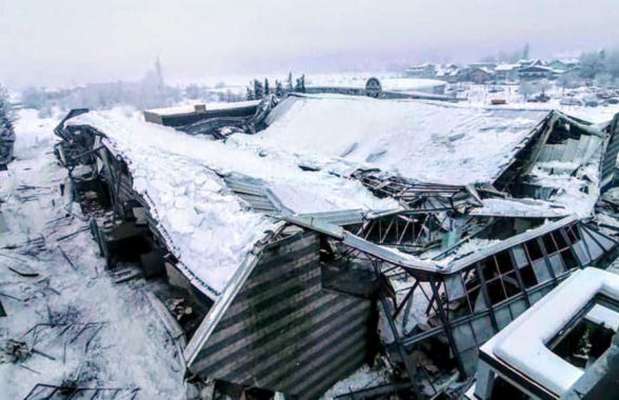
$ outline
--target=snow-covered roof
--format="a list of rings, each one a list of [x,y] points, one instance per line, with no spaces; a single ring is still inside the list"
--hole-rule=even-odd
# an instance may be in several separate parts
[[[517,69],[521,66],[518,64],[500,64],[495,67],[495,71],[512,71]]]
[[[512,159],[521,144],[529,138],[533,128],[548,112],[542,111],[499,109],[489,109],[410,100],[380,100],[363,97],[328,95],[309,95],[301,97],[289,97],[279,104],[268,118],[269,127],[255,136],[246,139],[261,148],[283,149],[315,162],[346,164],[350,166],[376,168],[422,182],[461,185],[479,182],[492,182]]]
[[[247,100],[249,101],[229,102],[222,102],[200,103],[177,106],[160,108],[150,109],[145,111],[155,114],[163,116],[180,115],[191,114],[197,111],[195,106],[205,106],[206,111],[223,110],[228,110],[237,108],[256,107],[260,102],[260,100]]]
[[[469,213],[470,215],[479,216],[508,217],[535,218],[555,218],[568,216],[570,214],[569,210],[562,206],[543,201],[528,199],[509,199],[494,198],[482,200],[482,207],[472,209]]]
[[[295,159],[284,153],[273,152],[269,155],[238,144],[232,140],[225,143],[182,133],[169,128],[145,122],[137,115],[128,116],[118,111],[106,112],[91,112],[69,120],[66,125],[89,125],[105,135],[104,145],[124,159],[133,178],[134,189],[151,203],[151,211],[169,245],[185,269],[181,268],[199,287],[207,289],[206,295],[215,297],[222,291],[255,243],[264,237],[264,232],[274,227],[275,220],[251,209],[227,187],[221,175],[240,174],[259,180],[278,197],[285,207],[296,213],[309,212],[322,212],[346,209],[386,209],[398,206],[393,200],[379,200],[358,182],[337,177],[329,173],[304,171],[298,167]]]
[[[544,297],[480,348],[482,352],[501,361],[559,396],[567,392],[583,374],[583,370],[569,363],[550,350],[547,345],[561,330],[600,293],[619,301],[619,275],[594,268],[589,268],[575,273],[555,289]]]

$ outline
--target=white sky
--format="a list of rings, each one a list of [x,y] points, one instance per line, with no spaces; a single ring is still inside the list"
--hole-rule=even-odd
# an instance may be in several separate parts
[[[207,76],[232,73],[305,72],[362,69],[375,70],[428,59],[436,61],[471,61],[500,50],[512,51],[529,41],[533,55],[542,57],[615,45],[619,39],[619,0],[387,0],[377,1],[353,0],[89,0],[0,0],[0,80],[13,87],[32,85],[68,85],[94,81],[106,81],[138,78],[160,56],[167,77],[171,79],[198,79]]]

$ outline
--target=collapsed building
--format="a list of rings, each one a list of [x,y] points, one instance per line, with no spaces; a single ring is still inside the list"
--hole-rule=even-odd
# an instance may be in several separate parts
[[[243,392],[252,397],[271,398],[276,391],[293,398],[316,398],[364,364],[384,356],[393,374],[393,382],[355,394],[356,399],[401,392],[420,398],[440,395],[457,397],[478,368],[478,348],[577,270],[588,266],[607,267],[617,252],[616,230],[601,229],[593,217],[600,191],[613,185],[617,152],[617,121],[599,127],[555,111],[474,108],[445,103],[312,94],[291,95],[261,114],[261,129],[226,135],[179,131],[111,113],[72,111],[58,127],[57,157],[69,170],[74,195],[92,216],[92,231],[112,272],[124,271],[126,263],[140,264],[139,274],[160,283],[154,292],[168,324],[184,354],[189,376],[210,382],[215,390],[236,398]],[[191,313],[178,312],[178,301],[190,305]],[[100,207],[88,208],[94,198]]]

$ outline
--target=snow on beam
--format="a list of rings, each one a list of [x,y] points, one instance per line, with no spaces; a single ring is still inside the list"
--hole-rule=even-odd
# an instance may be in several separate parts
[[[402,252],[372,243],[345,230],[341,227],[316,218],[305,217],[301,216],[285,216],[283,219],[293,224],[324,234],[342,242],[345,245],[361,252],[378,258],[386,262],[406,269],[425,272],[436,272],[442,269],[440,265],[424,261]]]
[[[450,263],[449,268],[449,272],[454,272],[466,267],[487,257],[490,255],[495,254],[531,239],[539,237],[547,233],[555,230],[561,227],[569,225],[578,221],[578,217],[571,215],[557,221],[546,223],[537,228],[529,230],[520,234],[511,237],[496,244],[488,246],[467,256]]]

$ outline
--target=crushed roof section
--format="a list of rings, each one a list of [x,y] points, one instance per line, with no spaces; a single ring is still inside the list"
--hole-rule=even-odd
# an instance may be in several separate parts
[[[104,135],[103,143],[111,151],[126,162],[133,179],[134,190],[148,200],[154,218],[171,251],[180,261],[180,269],[211,298],[219,296],[254,245],[276,224],[276,219],[266,216],[280,213],[326,212],[344,209],[389,209],[398,205],[392,199],[377,199],[358,182],[323,172],[304,171],[298,167],[296,160],[283,153],[273,153],[268,156],[231,142],[214,141],[204,137],[195,137],[115,111],[87,113],[66,121],[67,125],[92,127]]]
[[[374,168],[413,180],[438,184],[457,185],[492,182],[511,161],[513,157],[529,138],[534,127],[547,115],[546,111],[480,108],[410,100],[380,100],[364,97],[329,95],[289,96],[279,104],[267,119],[269,127],[254,137],[244,137],[242,141],[264,149],[283,149],[313,163],[325,165],[336,163],[345,168],[363,167]]]

